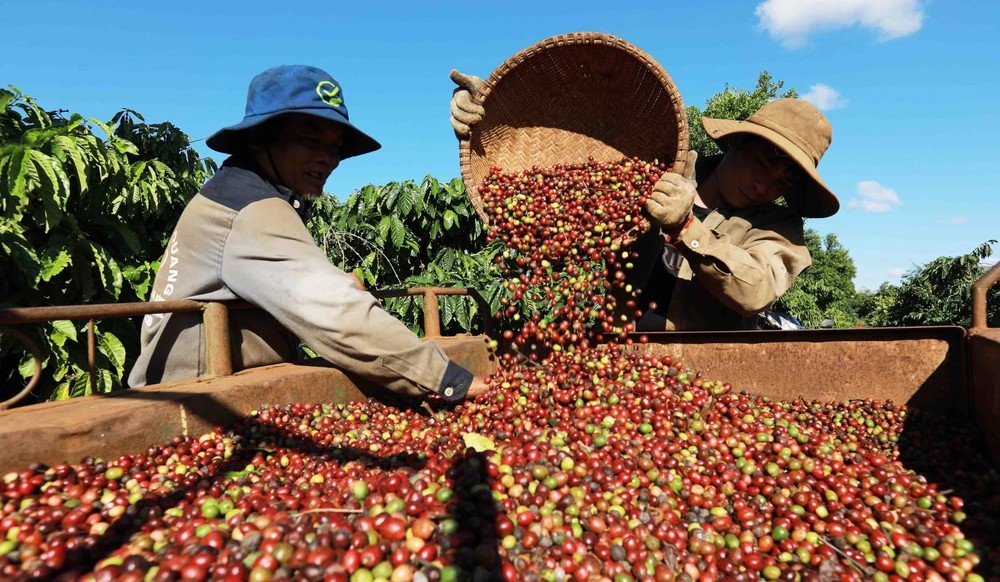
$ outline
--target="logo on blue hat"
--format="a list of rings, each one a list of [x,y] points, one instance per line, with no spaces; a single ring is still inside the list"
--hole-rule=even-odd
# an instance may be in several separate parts
[[[317,94],[322,101],[333,107],[338,107],[343,104],[343,99],[338,96],[340,93],[340,87],[332,82],[325,80],[317,84],[316,91]]]

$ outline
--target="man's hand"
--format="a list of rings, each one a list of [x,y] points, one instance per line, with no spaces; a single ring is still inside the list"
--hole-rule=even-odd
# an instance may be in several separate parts
[[[457,137],[464,139],[469,137],[471,131],[470,127],[482,120],[485,110],[475,99],[484,81],[478,77],[463,74],[456,70],[451,70],[450,77],[458,86],[454,91],[450,106],[451,110],[451,124]]]
[[[466,395],[466,399],[472,399],[487,392],[490,387],[483,378],[475,377]]]
[[[697,193],[694,168],[697,157],[697,152],[692,150],[688,154],[684,175],[666,172],[655,185],[652,193],[645,206],[651,218],[652,223],[668,233],[674,233],[683,226],[692,213],[692,207]]]
[[[358,275],[352,272],[348,273],[353,280],[355,285],[357,289],[362,291],[366,290],[366,289],[362,281]]]

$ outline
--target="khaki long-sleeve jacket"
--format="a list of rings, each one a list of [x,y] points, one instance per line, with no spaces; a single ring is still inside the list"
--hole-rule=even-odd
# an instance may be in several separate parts
[[[449,399],[464,397],[473,375],[453,362],[431,341],[423,341],[387,312],[370,293],[357,289],[351,276],[332,265],[313,239],[290,202],[295,200],[291,190],[270,184],[253,171],[227,162],[188,204],[172,234],[154,282],[151,301],[190,299],[206,301],[245,300],[264,310],[241,310],[231,315],[232,358],[236,369],[289,361],[295,358],[299,338],[334,365],[403,394],[439,393]],[[132,387],[197,377],[206,374],[204,331],[200,314],[177,313],[146,316],[141,327],[141,353],[128,379]]]
[[[811,257],[805,244],[803,219],[790,209],[772,203],[749,209],[722,208],[710,212],[702,219],[695,219],[673,244],[681,257],[670,296],[649,298],[665,308],[666,330],[725,330],[756,329],[757,315],[767,309],[792,285],[799,274],[811,265]],[[662,269],[659,260],[664,248],[663,238],[658,231],[647,234],[635,244],[640,256],[633,280],[641,288],[654,269]]]
[[[713,211],[702,221],[695,220],[674,244],[684,258],[669,304],[666,329],[693,330],[755,329],[757,315],[770,307],[794,282],[797,276],[811,264],[811,257],[804,241],[802,218],[786,208],[770,204],[758,208],[741,210],[721,209]]]

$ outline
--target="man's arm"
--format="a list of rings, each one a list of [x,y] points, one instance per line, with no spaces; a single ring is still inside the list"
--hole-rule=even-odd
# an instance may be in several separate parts
[[[801,218],[790,216],[782,220],[758,227],[739,217],[728,218],[727,231],[717,234],[696,219],[677,237],[675,244],[687,260],[699,284],[709,291],[723,305],[745,317],[754,315],[766,309],[791,287],[798,275],[811,264],[811,258],[803,239]],[[733,239],[740,239],[738,245]]]
[[[474,380],[471,373],[454,363],[432,342],[423,342],[401,322],[383,310],[371,294],[358,288],[353,277],[330,264],[324,253],[315,243],[298,217],[285,201],[275,198],[254,203],[240,212],[234,220],[231,233],[226,243],[222,264],[222,279],[234,293],[269,312],[282,324],[324,358],[343,369],[360,375],[397,392],[413,395],[437,393],[451,401],[463,398]]]

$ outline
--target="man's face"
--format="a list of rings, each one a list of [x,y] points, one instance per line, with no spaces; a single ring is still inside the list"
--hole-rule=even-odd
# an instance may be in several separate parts
[[[321,195],[328,177],[339,164],[344,131],[342,126],[332,121],[312,116],[292,114],[283,123],[273,141],[256,151],[257,160],[265,171],[270,170],[270,177],[310,200]]]
[[[792,159],[768,141],[758,137],[738,135],[734,137],[725,156],[716,169],[723,199],[731,207],[740,209],[753,207],[769,203],[792,191],[800,185],[803,178],[803,172]]]

